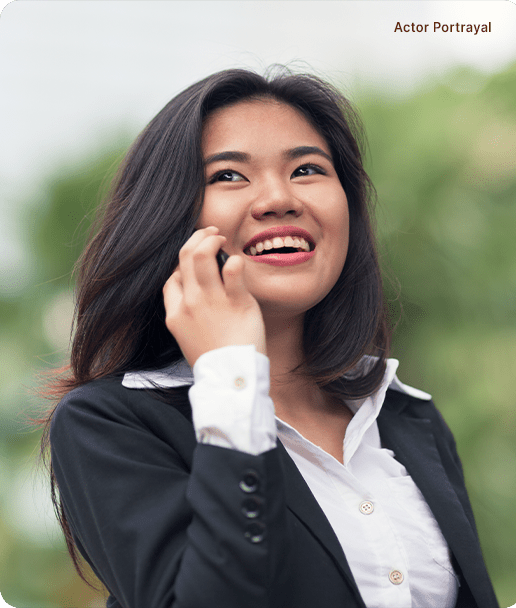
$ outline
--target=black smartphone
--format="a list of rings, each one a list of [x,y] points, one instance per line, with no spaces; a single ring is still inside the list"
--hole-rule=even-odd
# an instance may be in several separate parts
[[[225,252],[221,249],[217,253],[216,257],[219,268],[222,277],[222,270],[223,266],[227,260],[230,256]]]

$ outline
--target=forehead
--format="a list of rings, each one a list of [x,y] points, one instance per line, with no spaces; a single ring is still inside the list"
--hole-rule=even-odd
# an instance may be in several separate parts
[[[329,147],[323,137],[311,124],[300,111],[287,104],[273,100],[253,100],[239,102],[231,106],[220,108],[209,115],[204,124],[202,141],[203,153],[206,156],[222,151],[230,150],[252,152],[260,151],[264,153],[290,149],[300,146],[318,146],[330,154]]]

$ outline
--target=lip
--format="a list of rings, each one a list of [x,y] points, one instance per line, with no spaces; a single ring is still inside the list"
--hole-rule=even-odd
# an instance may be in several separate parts
[[[303,263],[307,261],[313,257],[315,250],[308,252],[304,251],[300,252],[279,254],[263,254],[259,256],[247,256],[253,261],[261,263],[264,263],[276,266],[290,266]]]
[[[244,251],[248,248],[255,245],[257,243],[265,240],[269,240],[275,237],[291,236],[294,237],[301,237],[307,240],[315,249],[315,241],[311,234],[305,229],[290,225],[282,226],[273,227],[261,232],[254,236],[244,245],[243,249]],[[298,254],[281,254],[283,256],[296,255]],[[313,249],[311,252],[304,252],[307,253],[312,253]]]

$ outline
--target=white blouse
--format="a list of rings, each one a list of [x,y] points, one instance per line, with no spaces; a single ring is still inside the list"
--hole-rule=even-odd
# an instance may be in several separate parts
[[[274,406],[269,396],[269,360],[252,346],[230,346],[206,353],[197,360],[192,371],[184,360],[166,370],[125,374],[123,385],[129,388],[147,388],[192,385],[189,392],[197,441],[258,455],[276,446],[277,436],[288,451],[325,514],[340,542],[364,602],[370,608],[454,608],[458,593],[458,580],[452,568],[448,546],[424,498],[403,465],[397,461],[393,451],[381,447],[377,421],[388,387],[422,399],[431,399],[430,395],[401,383],[395,375],[399,362],[389,358],[382,385],[373,396],[360,401],[346,402],[354,415],[347,428],[344,440],[344,462],[340,462],[274,415]]]

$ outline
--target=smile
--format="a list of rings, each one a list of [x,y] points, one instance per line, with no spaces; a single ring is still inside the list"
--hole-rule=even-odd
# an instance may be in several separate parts
[[[251,260],[276,266],[289,266],[303,263],[311,259],[315,253],[315,250],[309,251],[299,251],[291,253],[280,253],[279,250],[273,253],[269,252],[261,255],[250,256]]]
[[[301,237],[292,236],[280,237],[278,236],[271,239],[266,239],[263,241],[256,242],[256,244],[245,249],[244,254],[252,256],[260,256],[269,252],[280,255],[302,252],[310,252],[313,248],[308,241]]]

